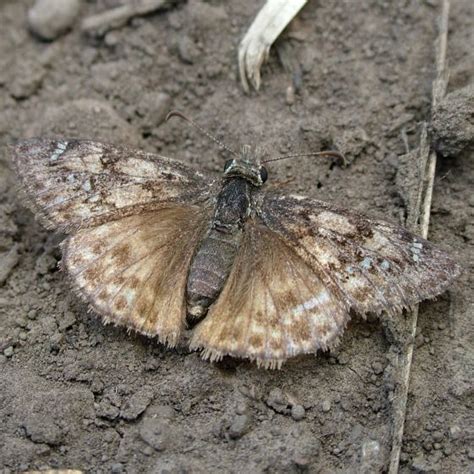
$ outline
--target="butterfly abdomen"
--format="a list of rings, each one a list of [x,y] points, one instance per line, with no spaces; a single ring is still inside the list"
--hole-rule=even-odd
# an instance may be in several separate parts
[[[217,199],[214,217],[209,230],[205,237],[199,245],[190,267],[187,284],[187,311],[192,317],[199,318],[205,315],[209,307],[218,297],[228,277],[241,242],[245,223],[249,214],[251,185],[242,178],[234,178],[226,181]]]

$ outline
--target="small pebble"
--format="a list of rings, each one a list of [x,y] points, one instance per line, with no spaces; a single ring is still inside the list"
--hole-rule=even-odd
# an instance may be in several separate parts
[[[28,319],[33,320],[35,320],[37,316],[37,311],[33,309],[31,310],[27,313],[27,315]]]
[[[384,369],[383,365],[380,362],[376,361],[372,363],[372,367],[373,371],[376,375],[379,375],[383,373]]]
[[[7,357],[12,357],[14,352],[13,346],[8,346],[10,347],[5,348],[3,352],[3,354]]]
[[[31,30],[42,39],[47,40],[54,40],[72,27],[78,16],[80,8],[80,4],[79,0],[37,0],[32,8],[28,11],[28,23]]]
[[[195,60],[199,54],[196,47],[194,43],[189,36],[181,35],[177,45],[178,49],[178,55],[181,61],[186,64],[193,64]]]
[[[154,451],[152,447],[148,446],[146,446],[141,449],[141,451],[142,453],[147,456],[151,456],[152,455]]]
[[[245,414],[247,411],[247,405],[243,402],[242,402],[238,404],[236,408],[236,413],[239,415]]]
[[[230,438],[235,439],[239,439],[248,431],[249,427],[249,417],[245,414],[235,416],[229,429],[229,434]]]
[[[145,361],[144,370],[150,372],[156,370],[160,367],[160,360],[154,357],[151,357]]]
[[[266,401],[267,405],[274,409],[277,413],[283,413],[287,414],[289,412],[288,408],[289,402],[287,398],[283,392],[280,388],[273,388],[270,392],[268,397]]]
[[[121,474],[123,471],[124,473],[124,465],[121,463],[114,463],[113,465],[112,463],[111,470],[112,474]]]
[[[296,421],[300,421],[305,418],[305,410],[303,406],[301,405],[293,405],[291,409],[291,414],[292,418]]]
[[[331,401],[328,399],[326,399],[322,402],[321,407],[322,411],[325,412],[329,412],[331,408]]]
[[[458,439],[461,435],[462,430],[461,429],[458,425],[452,425],[449,430],[451,439],[455,439],[454,440]]]
[[[115,47],[119,42],[119,37],[117,33],[118,32],[112,31],[106,34],[104,38],[104,42],[107,46],[111,47]]]
[[[428,439],[427,439],[423,441],[422,445],[425,450],[429,452],[430,451],[432,450],[432,444],[430,440]]]
[[[350,400],[344,399],[340,401],[341,408],[345,411],[351,411],[352,407]]]
[[[306,471],[308,467],[311,462],[309,458],[299,455],[295,455],[292,460],[296,466],[300,468],[302,470]]]
[[[26,328],[28,323],[26,319],[23,317],[19,317],[15,319],[15,324],[20,327],[22,328]]]

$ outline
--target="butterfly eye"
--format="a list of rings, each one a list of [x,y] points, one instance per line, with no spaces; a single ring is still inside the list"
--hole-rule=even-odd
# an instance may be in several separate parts
[[[233,162],[234,160],[232,159],[230,159],[226,161],[224,165],[224,172],[227,171]]]
[[[262,183],[265,183],[268,177],[268,173],[266,168],[263,165],[260,169],[260,177],[262,181]]]

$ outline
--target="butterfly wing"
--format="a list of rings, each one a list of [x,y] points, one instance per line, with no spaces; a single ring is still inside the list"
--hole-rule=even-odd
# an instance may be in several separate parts
[[[200,206],[184,206],[177,205],[143,213],[104,223],[92,228],[83,229],[68,237],[64,243],[62,264],[79,292],[89,303],[95,311],[105,317],[105,321],[126,326],[150,336],[158,336],[159,340],[172,346],[176,344],[185,326],[186,311],[185,304],[185,288],[189,265],[196,246],[207,228],[210,216],[207,209]]]
[[[67,232],[74,229],[92,226],[138,213],[165,207],[170,203],[193,203],[208,197],[210,183],[203,175],[178,161],[152,154],[119,146],[84,140],[59,140],[37,138],[21,141],[14,148],[13,161],[31,207],[40,216],[47,227],[60,229]]]
[[[324,283],[316,272],[277,235],[257,220],[247,221],[242,243],[228,279],[218,299],[211,307],[206,317],[194,328],[190,348],[203,349],[203,356],[215,361],[226,355],[249,358],[266,367],[278,367],[287,358],[303,353],[316,352],[319,348],[326,349],[336,344],[348,320],[348,308]]]
[[[268,227],[282,238],[324,281],[326,286],[357,312],[363,314],[368,312],[396,314],[426,298],[432,298],[443,292],[460,272],[460,267],[441,249],[401,227],[378,220],[372,220],[356,212],[334,207],[330,204],[309,198],[297,196],[285,196],[269,193],[265,196],[258,215]]]
[[[175,345],[185,325],[185,287],[189,264],[198,242],[208,225],[210,217],[209,204],[210,183],[203,175],[174,160],[118,146],[83,140],[60,141],[48,139],[33,139],[19,142],[14,151],[14,164],[34,211],[42,217],[46,225],[71,234],[64,242],[62,266],[67,272],[77,290],[107,322],[113,322],[159,338],[163,342]]]

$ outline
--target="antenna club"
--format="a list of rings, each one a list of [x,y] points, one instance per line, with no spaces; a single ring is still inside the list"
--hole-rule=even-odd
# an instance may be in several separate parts
[[[185,120],[187,120],[187,119],[180,111],[174,110],[170,110],[172,111],[169,111],[165,118],[165,120],[166,122],[170,120],[173,117],[177,116]]]

